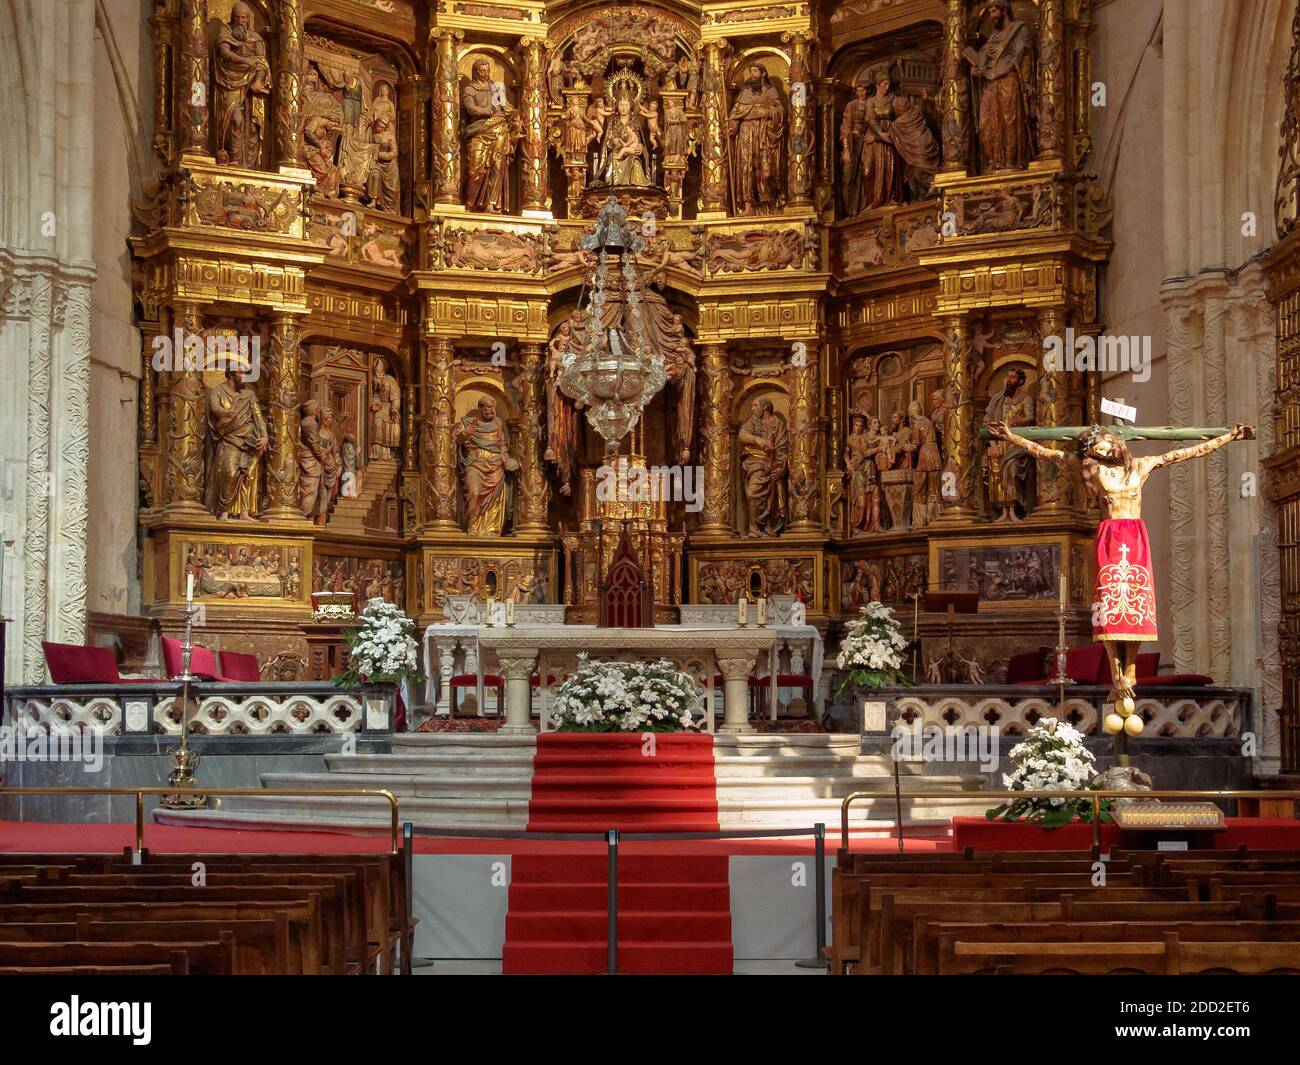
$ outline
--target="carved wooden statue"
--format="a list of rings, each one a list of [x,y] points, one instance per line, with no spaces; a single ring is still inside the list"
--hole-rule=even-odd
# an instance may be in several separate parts
[[[510,493],[506,474],[519,470],[519,463],[510,453],[509,434],[504,422],[497,416],[495,400],[485,397],[480,399],[475,409],[464,416],[456,425],[455,438],[461,450],[460,467],[464,494],[466,531],[476,535],[498,535],[503,531],[509,508]]]
[[[988,499],[998,521],[1017,522],[1027,516],[1032,508],[1034,495],[1034,464],[1023,448],[1013,442],[1007,443],[994,440],[987,447],[984,458]],[[1013,367],[1006,372],[1003,391],[991,395],[986,408],[984,422],[988,424],[1001,422],[1013,427],[1034,425],[1036,419],[1034,394],[1023,369]]]
[[[785,126],[785,108],[765,69],[760,64],[751,64],[746,73],[746,80],[728,115],[727,131],[732,140],[733,195],[737,211],[747,214],[778,209],[783,199],[781,158]]]
[[[472,65],[472,77],[461,88],[461,105],[466,117],[464,132],[467,148],[465,204],[468,210],[498,213],[504,212],[509,164],[522,131],[517,111],[508,106],[503,89],[490,81],[490,64],[481,58]]]
[[[1032,118],[1035,113],[1035,91],[1033,34],[1027,22],[1015,18],[1010,0],[991,0],[987,10],[993,30],[978,53],[967,47],[965,54],[979,89],[978,132],[984,172],[1026,168],[1033,154]]]
[[[739,430],[738,439],[741,446],[741,462],[747,519],[746,537],[778,536],[786,522],[787,480],[790,452],[790,439],[786,421],[775,409],[771,399],[760,398],[753,401],[750,417]]]
[[[215,45],[212,60],[214,91],[217,162],[257,169],[263,164],[267,110],[272,84],[272,79],[263,38],[253,27],[251,9],[243,0],[237,0],[232,7],[228,24],[220,28]]]
[[[250,518],[255,516],[258,508],[259,470],[269,440],[262,412],[252,388],[240,388],[239,373],[227,369],[224,379],[207,391],[209,438],[206,505],[219,518]]]

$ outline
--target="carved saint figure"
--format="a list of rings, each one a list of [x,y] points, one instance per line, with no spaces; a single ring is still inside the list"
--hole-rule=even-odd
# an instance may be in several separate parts
[[[1057,450],[1017,435],[1004,421],[989,424],[990,435],[1008,445],[1018,447],[1034,459],[1079,467],[1086,490],[1104,513],[1096,535],[1097,582],[1093,597],[1093,636],[1105,646],[1111,664],[1113,685],[1110,695],[1117,713],[1108,715],[1103,723],[1107,732],[1137,735],[1143,730],[1142,718],[1135,714],[1134,688],[1137,654],[1141,642],[1158,640],[1154,577],[1147,530],[1141,516],[1142,491],[1147,477],[1158,468],[1207,455],[1231,441],[1253,437],[1252,428],[1238,424],[1229,432],[1201,443],[1153,456],[1135,457],[1120,437],[1100,426],[1091,426],[1078,437],[1075,452]]]
[[[1010,0],[990,0],[988,11],[993,30],[978,53],[967,47],[965,54],[979,87],[978,132],[984,172],[1025,168],[1033,155],[1031,122],[1034,114],[1034,56],[1031,30],[1027,22],[1015,18]]]
[[[322,479],[317,508],[318,523],[323,524],[328,518],[329,513],[339,493],[342,471],[341,444],[335,412],[326,406],[321,412],[319,427],[319,435],[322,457]]]
[[[855,86],[855,96],[846,107],[842,120],[840,134],[845,179],[843,196],[845,212],[850,218],[875,207],[904,202],[907,197],[907,170],[909,166],[927,178],[940,168],[941,160],[938,145],[925,120],[923,109],[907,96],[894,93],[889,68],[885,65],[869,71],[866,78]]]
[[[649,137],[639,107],[630,92],[624,92],[616,98],[613,113],[605,123],[597,163],[597,180],[608,185],[629,185],[644,186],[650,184],[651,162]]]
[[[304,105],[304,139],[306,160],[317,182],[316,194],[333,198],[338,193],[339,177],[336,161],[338,146],[342,131],[340,106],[334,96],[323,88],[316,66],[310,66],[305,74]]]
[[[765,397],[753,400],[750,417],[739,430],[738,441],[741,446],[741,462],[747,517],[746,537],[778,536],[785,526],[787,488],[786,481],[790,451],[790,440],[786,421],[776,410],[771,400]]]
[[[568,95],[562,126],[562,145],[565,158],[570,159],[584,157],[591,134],[582,97],[576,93]]]
[[[268,434],[260,407],[251,386],[242,388],[238,372],[229,368],[220,383],[207,390],[207,404],[209,436],[206,505],[219,518],[251,518],[256,514],[258,503],[258,476],[261,459],[268,446]]]
[[[848,485],[849,535],[880,530],[879,472],[877,462],[883,443],[879,419],[856,411],[850,417],[850,430],[845,449],[846,478]]]
[[[1034,492],[1034,464],[1025,450],[1017,444],[994,441],[989,443],[984,456],[988,499],[998,521],[1015,522],[1022,520],[1031,511]],[[1003,390],[990,397],[985,413],[985,424],[1004,423],[1013,428],[1035,424],[1035,399],[1024,369],[1013,367],[1005,374]]]
[[[940,499],[940,479],[943,463],[938,444],[935,424],[923,414],[920,402],[914,401],[909,406],[908,418],[913,459],[912,525],[915,529],[939,517]]]
[[[500,213],[504,211],[508,168],[517,142],[522,132],[517,111],[508,106],[502,87],[493,85],[490,79],[490,65],[487,60],[479,59],[472,65],[472,77],[461,88],[461,104],[466,117],[464,132],[467,148],[465,204],[468,210]]]
[[[298,483],[298,507],[306,518],[317,519],[320,509],[320,501],[324,467],[326,457],[320,436],[319,419],[320,404],[313,399],[303,403],[300,408],[300,427],[297,457],[299,470]]]
[[[554,465],[560,485],[560,495],[570,496],[576,446],[576,425],[574,407],[558,385],[563,369],[563,356],[571,341],[572,332],[569,320],[561,322],[548,346],[545,389],[547,418],[547,434],[543,460]]]
[[[732,146],[733,190],[737,210],[747,214],[778,209],[782,201],[781,174],[781,149],[785,125],[785,108],[764,67],[753,63],[746,72],[746,80],[728,116],[727,131]]]
[[[401,443],[401,388],[395,377],[388,373],[386,361],[381,358],[376,361],[369,409],[370,413],[370,440],[369,457],[373,460],[391,460]]]
[[[379,83],[370,126],[369,142],[372,148],[366,186],[371,205],[380,210],[400,213],[400,176],[398,158],[398,147],[395,132],[395,108],[387,83]]]
[[[231,10],[228,24],[222,26],[217,36],[212,62],[213,71],[217,159],[219,163],[257,169],[262,164],[268,100],[271,92],[272,79],[263,38],[253,27],[251,10],[244,0],[237,0]]]
[[[504,422],[497,416],[495,401],[487,396],[480,399],[475,409],[467,414],[457,424],[454,436],[461,451],[460,466],[464,493],[466,530],[473,535],[500,535],[504,528],[510,500],[506,474],[519,470],[519,462],[510,455],[509,435]]]

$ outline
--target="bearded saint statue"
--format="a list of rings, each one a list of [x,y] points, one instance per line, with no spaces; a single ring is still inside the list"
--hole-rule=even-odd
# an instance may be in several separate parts
[[[218,163],[250,168],[262,166],[268,98],[271,92],[272,80],[263,38],[252,26],[251,8],[242,0],[237,0],[232,7],[228,24],[221,27],[216,40],[212,61],[215,104],[216,156]]]
[[[781,152],[785,123],[785,109],[775,88],[770,82],[766,69],[757,63],[747,69],[747,78],[728,116],[727,133],[732,138],[733,192],[736,209],[746,214],[779,209],[783,194],[781,183]]]

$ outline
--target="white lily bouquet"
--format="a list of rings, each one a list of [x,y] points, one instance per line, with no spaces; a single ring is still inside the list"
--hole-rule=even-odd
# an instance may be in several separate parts
[[[694,681],[665,659],[655,663],[631,662],[596,662],[580,654],[576,670],[557,687],[553,714],[558,731],[583,732],[666,732],[688,730],[696,727],[690,710],[700,701]]]
[[[406,680],[416,684],[424,679],[418,669],[418,645],[413,635],[415,624],[400,608],[380,598],[371,598],[366,604],[359,618],[360,624],[357,629],[344,631],[351,649],[348,668],[334,680],[337,685],[352,688],[361,683],[392,682],[399,683]]]
[[[1096,773],[1094,766],[1095,757],[1084,745],[1083,735],[1069,723],[1046,716],[1030,727],[1026,739],[1011,749],[1012,773],[1002,775],[1004,788],[1009,791],[1059,791],[1090,790]],[[1045,828],[1057,828],[1077,818],[1086,822],[1092,821],[1092,802],[1085,798],[1058,798],[1018,799],[995,807],[986,812],[987,819],[1020,820],[1041,824]],[[1101,822],[1111,822],[1110,800],[1101,802]]]
[[[874,601],[862,606],[859,617],[849,622],[836,661],[838,669],[848,671],[848,676],[840,687],[841,692],[850,682],[859,687],[878,688],[897,683],[906,683],[906,679],[901,671],[908,642],[890,607]]]

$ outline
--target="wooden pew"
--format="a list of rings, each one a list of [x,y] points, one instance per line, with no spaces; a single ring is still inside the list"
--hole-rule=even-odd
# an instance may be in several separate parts
[[[1146,941],[1107,942],[1101,941],[1055,942],[984,942],[963,940],[949,933],[939,937],[938,970],[940,975],[985,973],[1038,975],[1051,972],[1098,975],[1120,972],[1173,975],[1177,973],[1178,943],[1176,934],[1168,933]]]
[[[161,943],[153,942],[40,942],[0,943],[0,967],[15,967],[27,965],[38,967],[111,966],[116,965],[172,965],[178,953],[185,957],[186,973],[194,975],[232,975],[235,969],[235,949],[233,935],[222,932],[219,940],[211,942],[186,941]]]

